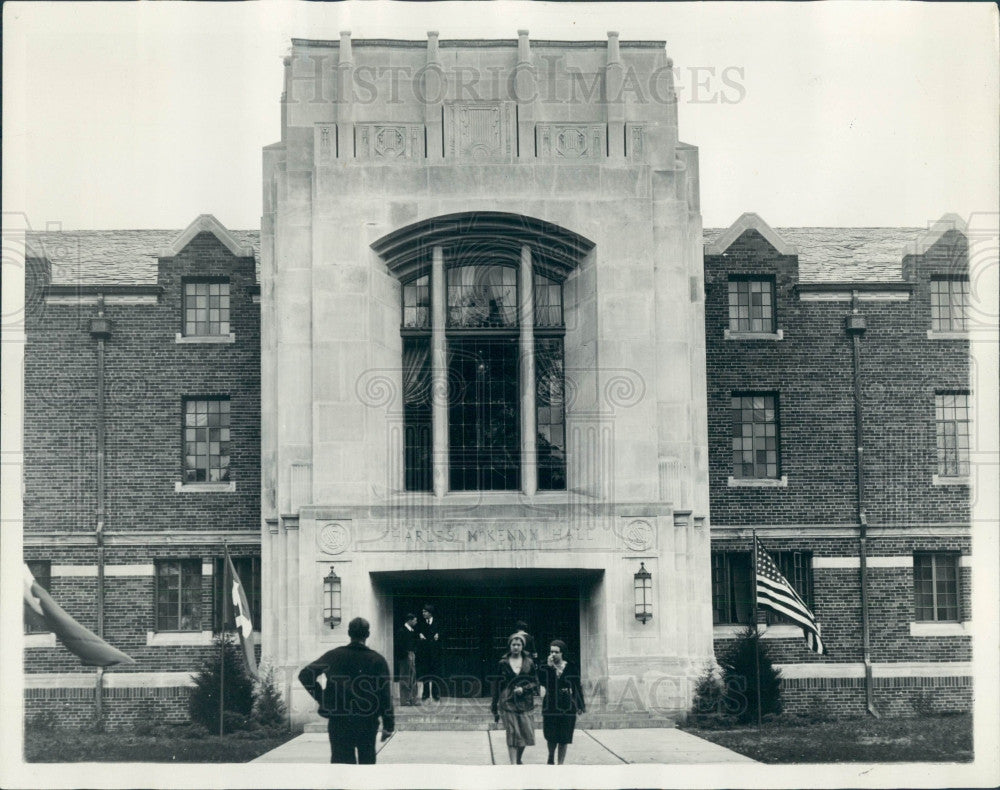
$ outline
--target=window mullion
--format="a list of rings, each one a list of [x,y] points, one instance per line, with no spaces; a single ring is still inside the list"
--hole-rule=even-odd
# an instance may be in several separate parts
[[[449,471],[448,442],[447,354],[445,331],[446,313],[446,289],[443,250],[442,246],[434,246],[432,254],[431,294],[432,316],[431,357],[432,451],[433,489],[435,496],[442,497],[447,492]]]
[[[520,350],[521,364],[520,368],[521,432],[521,486],[526,495],[536,494],[538,481],[537,466],[536,380],[534,340],[534,306],[533,267],[531,251],[527,245],[521,246],[520,268],[519,306],[520,314]]]

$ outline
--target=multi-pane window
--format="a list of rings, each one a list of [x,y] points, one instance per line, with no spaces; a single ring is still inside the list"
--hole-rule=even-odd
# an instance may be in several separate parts
[[[774,280],[769,278],[730,277],[728,285],[729,311],[729,331],[774,333],[775,329],[774,290]]]
[[[947,621],[956,622],[960,620],[959,599],[959,555],[955,553],[921,553],[914,554],[914,585],[915,617],[916,621]]]
[[[160,560],[156,562],[156,631],[201,631],[201,559],[184,559],[182,560]]]
[[[447,415],[448,488],[452,490],[519,490],[522,484],[521,425],[522,393],[531,382],[522,382],[519,300],[520,277],[517,267],[492,263],[463,265],[460,259],[445,271]],[[535,304],[533,323],[532,351],[535,361],[535,394],[537,485],[540,490],[566,489],[566,442],[564,388],[562,285],[557,281],[536,272],[528,284],[534,290]],[[433,489],[433,418],[431,376],[431,278],[426,274],[402,284],[402,373],[404,417],[404,484],[407,491],[428,491]]]
[[[566,488],[566,452],[563,347],[563,339],[559,337],[537,338],[535,346],[536,374],[536,422],[537,438],[536,442],[538,471],[537,484],[539,490],[562,490]]]
[[[563,325],[562,304],[562,288],[561,284],[543,275],[535,273],[534,280],[535,325],[541,327],[558,327]]]
[[[778,478],[780,473],[779,426],[777,407],[777,395],[773,393],[733,393],[731,402],[733,477],[738,478]]]
[[[752,566],[752,552],[712,552],[712,583],[713,623],[718,624],[752,624],[753,618],[754,581]],[[810,609],[813,608],[812,556],[810,552],[790,551],[780,551],[770,553],[780,571]],[[766,610],[765,622],[770,624],[795,622],[783,615]]]
[[[226,482],[230,480],[230,403],[227,397],[208,399],[185,399],[184,404],[184,456],[185,460],[184,479],[186,483],[205,482]]]
[[[447,273],[448,327],[513,327],[517,325],[517,270],[512,267],[496,265],[468,265],[450,268]]]
[[[50,589],[51,579],[51,561],[43,560],[41,561],[25,561],[38,585],[47,591]],[[25,606],[26,615],[24,625],[24,634],[45,633],[49,631],[42,618]]]
[[[261,627],[261,570],[260,557],[249,557],[230,556],[248,600],[254,630],[259,631]],[[232,578],[224,590],[224,557],[214,558],[213,593],[213,631],[217,633],[221,631],[220,625],[224,607],[226,618],[226,630],[235,631],[235,614],[232,602]]]
[[[967,327],[967,311],[969,295],[969,278],[961,276],[940,276],[931,278],[930,286],[932,329],[936,331],[965,331]]]
[[[184,336],[205,336],[226,335],[230,334],[230,286],[228,281],[184,281]]]
[[[403,328],[430,328],[430,322],[429,275],[425,275],[409,283],[403,285]]]
[[[946,477],[957,477],[970,475],[970,460],[969,456],[970,432],[969,393],[960,392],[944,392],[935,394],[936,437],[938,461],[938,475]]]

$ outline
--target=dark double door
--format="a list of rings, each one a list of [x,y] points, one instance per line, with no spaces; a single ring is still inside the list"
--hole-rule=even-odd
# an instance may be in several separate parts
[[[441,674],[446,695],[454,697],[481,697],[490,695],[490,677],[494,674],[498,660],[507,652],[507,642],[519,619],[527,622],[541,662],[546,660],[549,641],[557,638],[566,642],[571,657],[579,657],[579,590],[576,584],[546,584],[526,586],[499,584],[452,587],[446,584],[420,590],[401,591],[393,595],[394,624],[399,628],[407,611],[419,615],[423,603],[432,603],[436,608],[435,621],[442,631],[443,641]]]

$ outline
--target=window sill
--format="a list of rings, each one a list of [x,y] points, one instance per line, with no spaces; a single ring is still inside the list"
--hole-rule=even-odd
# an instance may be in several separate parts
[[[180,483],[179,481],[174,484],[174,491],[180,493],[234,493],[236,490],[236,481],[220,482]]]
[[[787,475],[783,475],[780,479],[766,478],[739,478],[729,477],[727,483],[727,487],[760,487],[787,488],[788,482]]]
[[[728,638],[736,638],[749,626],[741,624],[718,624],[713,626],[713,638],[717,639]]]
[[[927,330],[927,340],[970,340],[970,333],[967,331],[951,331]]]
[[[231,344],[235,343],[235,334],[233,333],[226,335],[192,336],[185,336],[176,332],[175,339],[175,343],[180,344]]]
[[[157,632],[148,631],[146,637],[146,646],[196,646],[212,644],[213,635],[212,631]]]
[[[24,647],[27,649],[42,648],[52,648],[56,647],[57,641],[54,633],[50,632],[46,633],[33,633],[24,635]]]
[[[764,626],[761,627],[762,638],[767,639],[775,639],[790,638],[803,639],[803,629],[799,626],[788,624],[774,624],[776,625]]]
[[[779,329],[775,332],[760,332],[731,330],[727,328],[724,331],[724,340],[761,340],[778,341],[783,340],[783,329]]]
[[[935,474],[932,478],[932,484],[936,486],[957,485],[962,485],[966,486],[970,485],[970,476],[942,476]]]
[[[972,621],[954,622],[910,622],[910,637],[970,636],[972,632]]]

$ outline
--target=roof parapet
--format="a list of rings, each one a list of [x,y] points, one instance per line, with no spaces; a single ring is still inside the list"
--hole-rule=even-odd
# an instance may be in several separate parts
[[[781,255],[797,255],[798,251],[795,246],[787,242],[758,215],[748,212],[743,214],[722,234],[713,242],[705,246],[705,255],[721,255],[738,239],[748,230],[756,230]]]
[[[179,254],[191,241],[198,234],[206,231],[212,233],[235,257],[254,257],[253,249],[248,246],[241,245],[235,237],[211,214],[201,214],[166,248],[160,251],[159,257],[173,257]]]
[[[929,227],[929,229],[904,249],[903,255],[923,255],[940,240],[943,235],[949,231],[955,230],[965,235],[967,234],[967,223],[956,213],[946,213]]]

